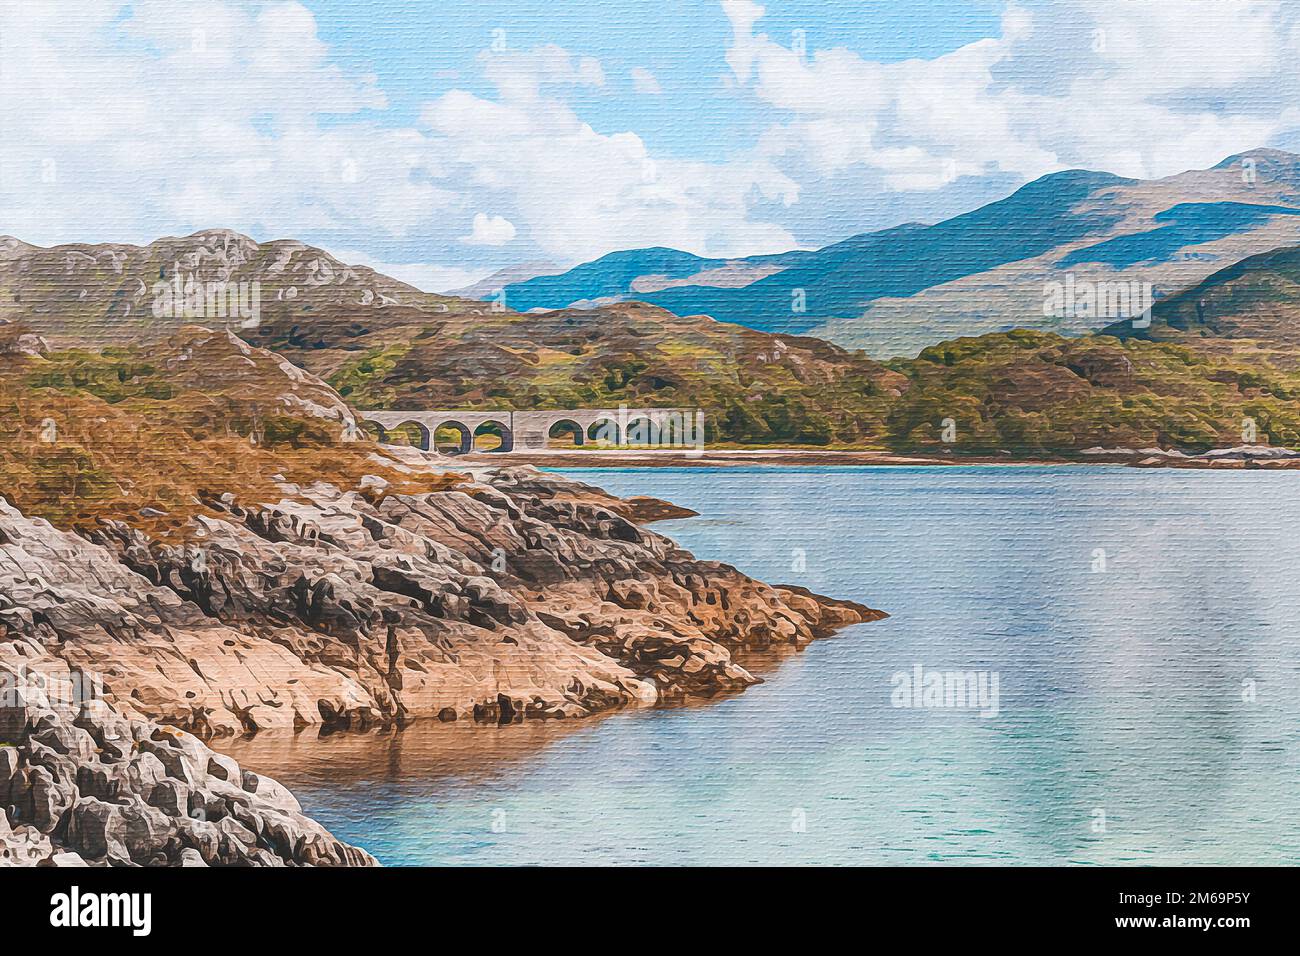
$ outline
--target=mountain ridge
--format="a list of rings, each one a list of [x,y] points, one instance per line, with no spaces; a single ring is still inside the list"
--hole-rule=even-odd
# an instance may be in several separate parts
[[[628,277],[641,249],[613,253],[559,275],[503,287],[511,308],[574,307],[636,298],[681,314],[702,314],[772,332],[815,335],[881,357],[914,355],[936,340],[1018,327],[1077,334],[1105,327],[1107,317],[1043,315],[1043,286],[1074,269],[1090,281],[1146,281],[1161,296],[1175,293],[1236,260],[1300,240],[1300,155],[1266,148],[1234,154],[1211,167],[1149,181],[1089,170],[1061,170],[1030,182],[1004,198],[934,224],[909,224],[852,236],[816,250],[730,261],[736,275],[752,274],[752,281],[725,287],[677,276],[671,287],[637,286],[637,280],[651,277],[662,250],[648,250],[642,276]],[[682,258],[678,272],[695,265],[698,279],[715,260]],[[618,270],[592,268],[614,260]],[[759,263],[780,268],[760,275]]]
[[[1300,245],[1283,247],[1243,259],[1210,275],[1199,283],[1156,304],[1149,326],[1135,326],[1130,322],[1116,323],[1103,331],[1116,337],[1166,341],[1195,341],[1203,339],[1256,340],[1282,346],[1300,346]]]
[[[211,322],[228,316],[211,314],[224,298],[203,297],[209,285],[248,284],[249,297],[255,290],[259,311],[268,315],[309,317],[341,310],[374,317],[404,306],[437,313],[456,308],[486,313],[484,304],[423,291],[366,266],[346,264],[323,249],[290,238],[260,242],[230,229],[204,229],[186,236],[164,236],[144,246],[126,243],[70,243],[41,248],[12,237],[0,237],[0,321],[29,322],[55,344],[106,345],[160,337],[194,322]],[[187,296],[190,283],[202,287],[197,315],[169,297],[178,279],[180,298]]]

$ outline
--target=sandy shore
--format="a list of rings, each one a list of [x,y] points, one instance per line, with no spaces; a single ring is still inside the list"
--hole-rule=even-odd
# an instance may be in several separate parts
[[[457,456],[456,460],[474,464],[525,464],[549,468],[611,467],[720,467],[754,465],[834,465],[849,466],[872,465],[921,465],[1018,464],[1008,459],[987,459],[908,456],[879,451],[794,449],[710,449],[700,452],[689,449],[611,449],[607,450],[552,450],[533,452],[514,452],[507,455],[480,452]]]
[[[1109,464],[1133,467],[1230,470],[1249,469],[1300,469],[1300,458],[1186,456],[1176,453],[1154,453],[1150,451],[1089,453],[1084,460],[1046,459],[1018,459],[1007,456],[921,456],[869,450],[772,449],[724,449],[697,451],[690,449],[666,449],[550,450],[533,452],[513,452],[507,455],[487,451],[456,456],[451,460],[477,466],[526,465],[556,469],[650,467],[730,467],[759,465],[782,466],[1044,466]]]

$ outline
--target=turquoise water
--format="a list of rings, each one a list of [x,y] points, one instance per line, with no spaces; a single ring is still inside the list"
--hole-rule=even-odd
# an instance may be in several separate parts
[[[281,777],[321,823],[390,864],[923,864],[946,863],[1211,864],[1300,863],[1300,482],[1294,475],[1081,467],[640,469],[570,472],[617,493],[657,495],[700,511],[701,516],[654,526],[702,557],[724,560],[759,578],[859,600],[890,612],[889,620],[850,628],[765,668],[767,682],[736,696],[686,708],[621,712],[606,718],[498,728],[426,724],[401,734],[337,735],[322,740],[258,738],[230,746],[250,766]],[[894,707],[894,676],[916,667],[997,673],[997,716],[971,709]]]

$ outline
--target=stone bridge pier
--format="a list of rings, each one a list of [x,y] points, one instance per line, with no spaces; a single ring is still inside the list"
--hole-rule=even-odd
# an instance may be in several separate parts
[[[443,428],[457,432],[459,440],[450,453],[463,454],[473,450],[476,436],[492,429],[500,433],[501,445],[493,451],[504,453],[546,450],[554,428],[572,435],[576,445],[595,445],[615,447],[637,446],[692,445],[697,443],[696,430],[702,428],[699,414],[694,409],[572,409],[520,411],[502,410],[391,410],[358,411],[359,419],[377,426],[380,442],[387,441],[387,432],[413,424],[419,431],[421,449],[434,450],[436,433]]]

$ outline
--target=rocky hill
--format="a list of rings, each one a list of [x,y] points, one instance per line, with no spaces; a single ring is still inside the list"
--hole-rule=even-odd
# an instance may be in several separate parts
[[[428,294],[368,268],[344,264],[322,250],[290,239],[260,243],[230,230],[213,229],[182,237],[163,238],[144,246],[115,243],[71,244],[40,249],[12,237],[0,237],[0,321],[27,323],[57,345],[100,346],[156,338],[190,323],[220,328],[226,325],[245,333],[261,320],[276,321],[288,327],[312,325],[314,317],[342,310],[361,327],[393,311],[412,309],[435,314],[459,307],[470,313],[487,311],[483,304]]]

